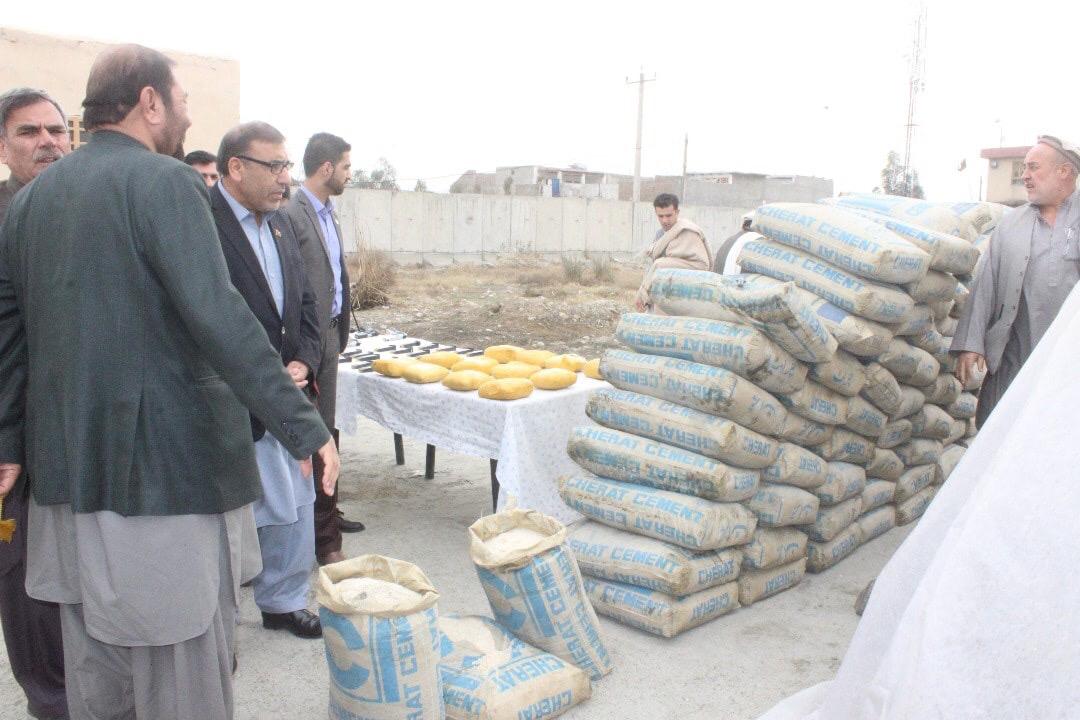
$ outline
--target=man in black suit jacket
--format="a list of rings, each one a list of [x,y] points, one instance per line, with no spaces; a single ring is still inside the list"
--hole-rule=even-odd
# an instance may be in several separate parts
[[[323,344],[322,362],[316,379],[318,408],[324,421],[336,439],[335,413],[338,357],[347,344],[350,312],[350,289],[344,254],[343,237],[331,198],[342,194],[351,172],[350,146],[344,139],[328,133],[317,133],[309,139],[303,161],[306,179],[278,215],[290,224],[299,243],[306,270],[319,304],[319,326]],[[315,524],[317,556],[321,564],[343,560],[341,533],[364,530],[363,523],[343,518],[337,507],[337,493],[329,497],[318,488],[321,465],[316,461],[315,472],[316,487]]]
[[[321,357],[316,301],[305,274],[299,248],[289,226],[272,217],[282,202],[291,167],[281,133],[267,123],[253,122],[234,127],[224,136],[218,156],[221,181],[210,190],[212,210],[231,280],[263,327],[297,386],[306,389],[318,370]],[[253,581],[256,604],[262,609],[264,627],[286,629],[301,637],[317,637],[322,634],[318,617],[306,609],[310,571],[315,561],[313,513],[314,494],[310,460],[299,463],[265,429],[257,417],[250,418],[264,497],[254,505],[264,569]]]

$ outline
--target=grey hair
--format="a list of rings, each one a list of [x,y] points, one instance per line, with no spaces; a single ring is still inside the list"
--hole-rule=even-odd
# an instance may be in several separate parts
[[[66,116],[58,102],[43,90],[26,87],[19,87],[7,91],[0,96],[0,138],[4,138],[6,134],[6,125],[11,114],[18,109],[41,102],[49,102],[56,108],[62,118],[66,120]]]

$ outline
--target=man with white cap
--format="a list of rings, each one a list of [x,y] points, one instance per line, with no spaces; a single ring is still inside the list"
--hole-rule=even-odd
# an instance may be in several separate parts
[[[957,375],[965,385],[976,366],[989,372],[981,389],[976,424],[981,426],[1052,322],[1080,276],[1080,194],[1076,183],[1080,168],[1080,147],[1053,136],[1041,135],[1026,155],[1022,178],[1029,201],[1006,215],[994,231],[971,287],[972,294],[956,328],[951,350],[959,353]]]

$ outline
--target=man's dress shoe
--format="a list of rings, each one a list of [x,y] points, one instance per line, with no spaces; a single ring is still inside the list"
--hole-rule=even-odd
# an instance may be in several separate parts
[[[277,614],[262,612],[263,627],[269,629],[284,629],[301,638],[317,638],[322,636],[321,622],[318,616],[305,609],[301,609],[293,612]]]

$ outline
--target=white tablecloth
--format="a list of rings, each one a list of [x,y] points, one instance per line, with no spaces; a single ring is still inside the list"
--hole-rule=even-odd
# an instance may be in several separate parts
[[[580,375],[574,386],[558,391],[535,390],[528,398],[512,401],[499,401],[480,398],[475,392],[460,392],[447,389],[439,383],[416,384],[371,373],[361,373],[342,363],[338,373],[337,422],[342,432],[355,435],[358,416],[366,416],[391,431],[454,452],[498,460],[497,477],[500,484],[499,508],[503,509],[509,496],[516,498],[518,507],[538,510],[567,523],[580,519],[581,515],[567,507],[557,495],[558,476],[579,470],[566,453],[567,440],[574,426],[592,423],[585,414],[585,405],[591,392],[609,385]]]

